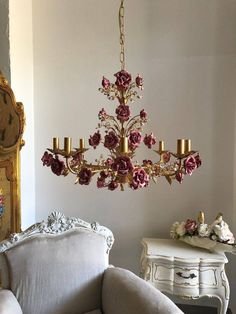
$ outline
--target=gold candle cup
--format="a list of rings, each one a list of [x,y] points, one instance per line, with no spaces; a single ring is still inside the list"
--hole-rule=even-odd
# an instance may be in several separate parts
[[[177,154],[179,155],[183,155],[185,152],[185,140],[183,139],[178,139],[177,142]]]
[[[198,221],[200,224],[204,224],[205,220],[204,213],[203,211],[200,211],[198,217]]]
[[[159,141],[159,152],[165,151],[164,150],[164,141]]]
[[[82,137],[79,141],[79,147],[80,149],[84,149],[85,147],[85,141]]]
[[[71,151],[71,149],[72,139],[69,137],[65,137],[64,140],[64,150],[67,156],[68,155],[69,155]]]
[[[185,153],[187,153],[191,152],[191,140],[190,139],[186,139],[185,142]]]
[[[59,149],[59,138],[58,137],[54,137],[53,140],[53,150],[55,151]]]
[[[122,153],[128,153],[128,138],[126,137],[122,137],[121,140],[120,145],[120,149]]]

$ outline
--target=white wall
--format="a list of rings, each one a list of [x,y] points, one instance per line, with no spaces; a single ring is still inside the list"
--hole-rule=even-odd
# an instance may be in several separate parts
[[[96,189],[95,182],[88,187],[73,186],[74,177],[60,178],[53,175],[41,165],[40,159],[46,147],[51,146],[51,138],[55,136],[72,136],[77,142],[79,137],[87,137],[94,132],[97,122],[97,114],[100,108],[104,106],[112,110],[116,107],[97,92],[103,74],[110,79],[119,68],[119,53],[117,16],[119,1],[111,0],[96,1],[60,0],[33,0],[34,91],[35,119],[36,214],[36,221],[45,218],[52,210],[57,209],[68,215],[75,215],[89,221],[96,220],[113,230],[116,240],[111,256],[112,263],[138,272],[138,266],[141,250],[140,241],[142,237],[168,237],[169,228],[173,221],[195,216],[200,209],[206,212],[207,219],[211,221],[219,211],[223,211],[227,221],[235,225],[235,196],[233,171],[235,158],[235,125],[236,41],[235,37],[236,21],[236,0],[151,0],[147,1],[135,0],[126,1],[126,14],[127,68],[133,75],[141,73],[145,80],[144,100],[133,106],[135,111],[144,108],[149,112],[151,119],[147,132],[152,130],[161,139],[165,139],[168,147],[174,150],[176,138],[192,138],[194,148],[200,149],[203,160],[203,167],[181,185],[176,184],[171,187],[163,180],[147,189],[138,191],[112,192]],[[229,270],[232,292],[236,287],[236,275],[231,264]],[[92,160],[101,152],[91,149],[87,156]],[[236,308],[234,298],[232,298],[232,307]],[[144,149],[141,159],[147,155]]]
[[[4,75],[10,83],[10,65],[9,44],[9,1],[7,0],[0,0],[0,22],[1,20],[0,27],[0,70]]]
[[[33,96],[33,49],[32,14],[32,0],[10,0],[9,4],[10,24],[10,47],[11,69],[11,85],[17,101],[21,101],[23,103],[26,117],[26,125],[23,138],[26,143],[21,152],[21,203],[22,229],[24,229],[35,222],[35,184],[34,147],[35,143],[34,138],[34,119]]]

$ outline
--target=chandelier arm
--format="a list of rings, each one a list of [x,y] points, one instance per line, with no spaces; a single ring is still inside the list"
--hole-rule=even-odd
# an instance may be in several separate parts
[[[120,56],[121,70],[124,70],[125,68],[125,49],[124,45],[125,41],[124,26],[124,0],[121,0],[121,2],[119,12],[119,21],[120,39]]]
[[[66,166],[67,168],[72,174],[77,175],[78,174],[78,170],[76,171],[77,170],[72,170],[74,169],[70,166],[69,162],[69,158],[67,157],[65,157],[66,161]]]

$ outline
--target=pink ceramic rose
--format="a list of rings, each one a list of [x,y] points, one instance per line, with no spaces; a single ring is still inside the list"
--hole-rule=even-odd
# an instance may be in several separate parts
[[[115,83],[118,88],[118,89],[125,90],[128,88],[131,82],[132,78],[131,79],[131,74],[130,74],[126,71],[124,70],[122,70],[113,75],[116,77],[116,81]]]
[[[147,118],[147,113],[143,108],[140,112],[140,117],[142,120],[146,120]]]
[[[89,141],[89,145],[93,146],[94,149],[100,144],[101,140],[101,135],[99,131],[98,131],[95,133],[91,136],[90,135]]]
[[[138,88],[142,88],[143,86],[143,79],[138,73],[138,75],[135,80],[136,85]]]
[[[128,156],[120,156],[115,159],[113,164],[112,165],[112,169],[115,171],[117,171],[118,175],[124,176],[131,172],[132,172],[133,168],[132,162]]]
[[[119,140],[116,134],[112,131],[109,132],[109,133],[105,135],[104,140],[104,146],[109,149],[111,150],[112,149],[116,148],[118,144]]]
[[[201,165],[202,163],[202,161],[198,153],[195,157],[195,161],[198,169]]]
[[[194,157],[192,156],[187,157],[184,161],[184,166],[185,170],[188,175],[192,175],[193,172],[197,167],[196,161]]]
[[[149,180],[149,176],[144,169],[140,168],[138,168],[133,171],[133,179],[131,185],[130,185],[132,189],[137,190],[135,189],[146,187],[148,184]]]
[[[97,180],[97,187],[100,188],[104,188],[105,186],[105,180],[103,178],[99,177]]]
[[[167,151],[163,153],[162,156],[164,162],[166,163],[170,161],[171,156],[170,152]]]
[[[118,184],[116,181],[113,180],[108,184],[108,188],[110,191],[114,191],[116,188],[117,190]]]
[[[103,76],[102,83],[102,85],[104,89],[108,89],[110,86],[110,81],[106,78]]]
[[[152,132],[150,135],[146,135],[144,138],[144,143],[149,149],[153,148],[151,147],[156,144],[156,139],[153,134]]]
[[[49,152],[45,151],[43,157],[42,155],[41,161],[43,162],[43,166],[47,165],[46,166],[48,167],[51,166],[52,158],[53,160],[53,155],[48,153]]]
[[[104,109],[103,107],[99,112],[98,115],[99,120],[104,121],[105,121],[108,116],[105,110]]]
[[[58,176],[60,176],[62,173],[65,167],[64,162],[58,159],[57,155],[55,158],[52,158],[51,162],[50,166],[51,164],[51,168],[52,172]]]
[[[120,104],[116,109],[117,118],[120,122],[124,122],[128,120],[129,120],[130,115],[130,111],[129,106],[122,104]]]
[[[194,234],[197,229],[197,225],[198,226],[196,221],[191,219],[187,219],[186,223],[185,224],[185,228],[187,233],[191,235]]]
[[[139,131],[131,131],[128,139],[129,143],[129,147],[133,150],[137,148],[140,144],[142,140],[142,137]]]
[[[183,182],[184,174],[180,171],[177,172],[175,177],[178,182],[181,183]]]
[[[79,184],[84,185],[89,185],[90,182],[92,177],[92,173],[90,169],[86,168],[82,168],[79,173],[78,175],[79,177]]]
[[[111,167],[114,162],[112,158],[108,157],[110,158],[107,158],[106,162],[105,160],[105,164],[107,167]]]

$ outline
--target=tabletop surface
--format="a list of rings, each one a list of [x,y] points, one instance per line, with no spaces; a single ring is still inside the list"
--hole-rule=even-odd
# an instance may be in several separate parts
[[[181,259],[204,259],[220,261],[225,263],[228,261],[224,253],[214,253],[209,251],[205,249],[198,248],[182,242],[178,240],[168,239],[161,239],[147,238],[142,239],[142,244],[146,247],[147,251],[147,255],[154,256],[160,256],[175,257]]]

